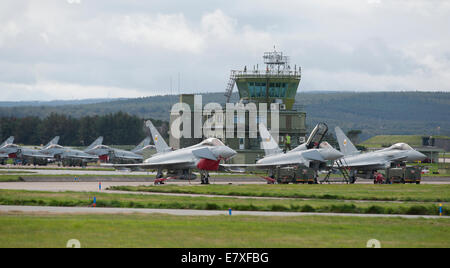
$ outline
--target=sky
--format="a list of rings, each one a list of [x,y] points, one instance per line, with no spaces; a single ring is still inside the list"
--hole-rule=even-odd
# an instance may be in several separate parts
[[[125,0],[1,0],[0,8],[0,101],[61,100],[96,98],[131,98],[164,94],[224,92],[231,70],[250,68],[257,64],[263,69],[263,53],[275,49],[290,57],[291,63],[302,67],[301,91],[450,91],[450,0],[264,0],[167,0],[163,1]]]

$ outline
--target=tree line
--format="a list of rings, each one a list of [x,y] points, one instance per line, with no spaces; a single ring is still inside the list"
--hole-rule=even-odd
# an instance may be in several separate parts
[[[37,145],[47,144],[54,136],[60,136],[60,144],[67,146],[89,146],[98,136],[104,136],[104,144],[125,145],[130,145],[138,143],[151,133],[145,126],[144,119],[137,116],[121,112],[112,114],[89,116],[74,118],[68,115],[53,113],[46,117],[42,118],[35,116],[29,116],[20,118],[14,117],[0,117],[0,135],[2,142],[10,136],[14,136],[16,144]],[[160,120],[152,120],[156,127],[166,128],[167,123]]]

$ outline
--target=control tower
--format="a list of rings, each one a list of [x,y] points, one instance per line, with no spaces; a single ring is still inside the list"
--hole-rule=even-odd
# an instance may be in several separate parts
[[[289,65],[289,57],[284,56],[282,52],[273,51],[264,53],[263,59],[266,67],[262,70],[259,69],[259,65],[253,66],[252,70],[247,69],[247,65],[243,70],[235,70],[231,71],[231,75],[225,95],[227,98],[228,103],[233,93],[234,86],[236,83],[241,100],[246,100],[257,103],[279,103],[284,110],[292,110],[295,100],[301,78],[301,67],[293,66]]]
[[[226,89],[225,96],[228,102],[230,101],[235,85],[238,90],[240,102],[247,103],[253,102],[257,104],[262,103],[267,103],[267,106],[270,110],[270,104],[275,103],[280,104],[280,116],[279,123],[280,133],[278,143],[282,149],[284,146],[286,133],[291,137],[292,149],[305,142],[306,130],[306,114],[302,106],[295,104],[297,92],[301,79],[301,67],[293,66],[289,63],[289,58],[282,53],[275,50],[264,54],[263,58],[265,66],[260,69],[260,65],[256,65],[251,68],[245,66],[243,70],[235,70],[231,71],[231,75]],[[261,139],[258,134],[258,139],[250,139],[247,134],[245,139],[226,139],[226,143],[232,148],[236,150],[239,154],[233,161],[237,163],[255,163],[255,161],[264,156],[264,152],[260,148]],[[270,116],[266,119],[270,122]],[[247,124],[246,129],[250,129]]]
[[[296,97],[301,78],[301,68],[296,65],[291,66],[288,58],[282,52],[275,51],[263,53],[264,66],[260,69],[260,65],[256,65],[251,68],[245,66],[243,70],[235,70],[231,71],[231,75],[226,89],[224,102],[229,103],[233,94],[233,91],[236,85],[239,95],[239,102],[246,104],[251,103],[259,104],[266,103],[268,108],[267,118],[257,118],[258,122],[267,120],[268,128],[271,128],[271,119],[270,108],[273,103],[279,104],[280,109],[279,114],[279,138],[278,142],[281,148],[284,148],[286,133],[291,137],[291,147],[293,148],[305,142],[306,128],[306,114],[301,106],[295,104]],[[259,159],[264,157],[264,152],[261,148],[261,138],[258,134],[256,138],[250,138],[250,129],[249,122],[251,121],[248,111],[245,120],[245,138],[238,138],[236,127],[234,138],[216,137],[223,139],[224,143],[238,152],[238,155],[231,162],[238,164],[253,164]],[[171,147],[177,149],[187,147],[196,144],[209,137],[196,138],[187,138],[175,139],[171,134],[170,143]],[[184,94],[180,96],[180,103],[184,103],[190,106],[191,110],[194,110],[195,95]],[[179,113],[171,114],[171,124],[180,117]],[[194,115],[192,115],[192,125],[190,129],[194,132]],[[221,122],[215,122],[221,124],[227,121],[224,117]],[[235,123],[241,123],[235,115]],[[203,117],[202,121],[205,122],[209,118]],[[223,103],[222,107],[226,108]]]

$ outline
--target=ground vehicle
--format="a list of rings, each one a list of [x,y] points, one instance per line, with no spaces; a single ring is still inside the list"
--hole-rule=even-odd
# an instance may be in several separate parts
[[[296,167],[277,168],[273,178],[266,178],[267,182],[271,184],[275,183],[282,184],[287,184],[291,183],[296,184],[317,184],[317,175],[316,171],[312,168],[300,166]]]
[[[405,184],[408,183],[413,183],[420,184],[421,182],[421,169],[420,167],[412,166],[408,166],[410,167],[406,167],[394,168],[386,169],[386,183],[390,184],[397,183]]]

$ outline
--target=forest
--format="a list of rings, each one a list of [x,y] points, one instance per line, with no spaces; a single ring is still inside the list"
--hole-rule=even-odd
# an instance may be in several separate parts
[[[114,114],[87,116],[76,118],[66,115],[53,113],[42,119],[35,116],[29,116],[20,118],[12,117],[4,117],[0,118],[0,134],[2,141],[11,136],[15,136],[15,143],[29,145],[42,145],[46,144],[55,136],[60,136],[60,144],[67,146],[87,146],[100,136],[104,136],[104,144],[115,145],[128,145],[137,144],[149,134],[147,128],[144,127],[144,120],[137,116],[121,112]],[[153,120],[155,126],[164,128],[168,124],[158,120]]]
[[[450,135],[450,93],[442,92],[371,92],[367,93],[357,92],[306,92],[300,91],[296,98],[296,104],[307,113],[307,123],[309,129],[319,122],[326,122],[333,131],[335,126],[340,126],[344,131],[355,130],[361,130],[360,139],[364,140],[377,135]],[[95,131],[88,129],[89,136],[85,133],[77,134],[76,143],[85,143],[96,135],[101,133],[100,129],[104,130],[105,139],[112,139],[112,143],[119,141],[101,122],[106,121],[108,116],[120,112],[128,114],[134,118],[150,118],[169,122],[169,112],[173,104],[179,101],[179,96],[168,95],[129,99],[86,101],[67,101],[62,105],[56,105],[62,102],[22,103],[14,103],[0,102],[0,117],[4,117],[1,122],[16,118],[27,121],[31,126],[38,126],[52,118],[60,116],[65,120],[74,122],[90,120],[96,120]],[[203,103],[216,102],[224,105],[225,99],[223,93],[204,93],[203,98]],[[238,94],[234,93],[232,101],[238,101]],[[29,141],[36,141],[38,137],[29,137]],[[35,128],[35,130],[43,134],[49,133]],[[137,137],[130,137],[129,141],[133,140]],[[44,139],[48,139],[47,135],[43,135]],[[110,132],[112,137],[106,137]],[[2,138],[6,135],[2,131]],[[103,125],[99,129],[98,125]],[[143,135],[141,131],[138,135]]]

